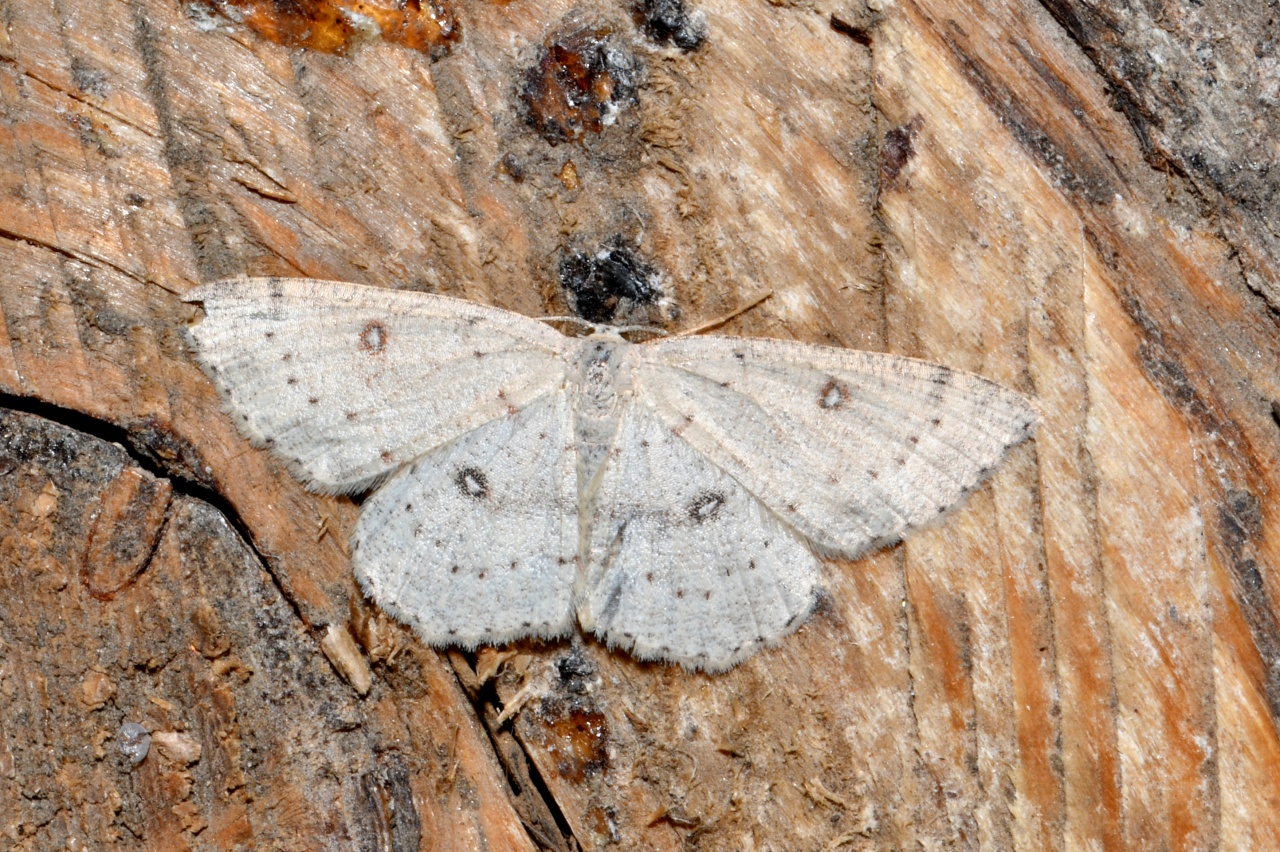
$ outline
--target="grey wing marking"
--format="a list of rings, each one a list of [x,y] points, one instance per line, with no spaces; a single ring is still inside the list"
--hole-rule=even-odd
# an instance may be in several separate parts
[[[637,373],[637,397],[685,442],[729,474],[824,552],[850,557],[898,538],[905,530],[939,515],[978,484],[1007,451],[1029,435],[1037,414],[1021,396],[979,376],[899,356],[807,345],[777,340],[701,337],[660,341],[647,345]]]
[[[539,322],[517,314],[446,297],[326,281],[260,278],[218,282],[197,288],[185,298],[204,303],[206,317],[189,330],[203,365],[215,380],[244,433],[289,461],[301,480],[320,490],[360,491],[398,467],[480,425],[504,417],[563,387],[568,339]]]
[[[612,647],[622,647],[640,659],[663,659],[710,671],[723,671],[797,627],[813,606],[819,577],[817,559],[798,538],[732,478],[678,438],[644,406],[633,405],[623,414],[614,448],[606,462],[590,511],[586,556],[589,566],[578,593],[578,619],[583,628],[602,637]]]
[[[430,645],[495,644],[526,636],[560,636],[572,630],[572,600],[579,542],[576,468],[566,396],[559,392],[536,402],[515,415],[481,426],[401,471],[365,502],[353,537],[355,574],[368,595],[393,616],[409,625]]]

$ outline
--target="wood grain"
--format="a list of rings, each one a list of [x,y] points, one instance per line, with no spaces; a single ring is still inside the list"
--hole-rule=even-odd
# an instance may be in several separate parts
[[[1231,162],[1263,161],[1266,54],[1214,48],[1217,88],[1205,81],[1199,10],[1167,26],[1156,71],[1147,30],[1117,28],[1127,4],[899,2],[688,4],[680,39],[653,22],[654,4],[459,2],[421,12],[451,29],[424,42],[343,31],[331,53],[296,46],[297,21],[237,23],[214,4],[57,2],[0,5],[0,443],[0,831],[13,848],[723,849],[1280,847],[1280,681],[1277,368],[1272,172],[1231,180]],[[564,258],[623,247],[656,275],[661,298],[633,304],[618,320],[690,328],[772,289],[774,296],[725,330],[899,352],[982,373],[1033,397],[1044,419],[1036,437],[958,510],[892,549],[827,567],[828,592],[812,621],[784,643],[720,677],[637,663],[585,640],[446,654],[424,648],[359,597],[345,547],[358,508],[350,499],[312,496],[238,434],[181,338],[195,311],[177,298],[198,282],[242,274],[311,276],[448,293],[537,315],[565,314]],[[595,98],[595,112],[553,111],[560,135],[530,116],[570,90]],[[152,732],[148,756],[133,766],[119,740],[129,721]],[[1192,118],[1211,110],[1214,137]]]

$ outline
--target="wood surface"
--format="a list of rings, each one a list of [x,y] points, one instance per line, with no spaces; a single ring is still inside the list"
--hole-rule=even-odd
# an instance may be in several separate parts
[[[1262,4],[1130,6],[1124,0],[785,2],[511,2],[274,4],[249,0],[6,0],[0,4],[0,846],[18,849],[1188,849],[1280,849],[1280,501],[1280,412],[1276,211],[1277,51]],[[901,545],[826,569],[828,595],[800,632],[722,676],[635,662],[586,639],[447,653],[425,648],[359,596],[345,551],[357,501],[310,494],[236,431],[181,335],[197,311],[179,298],[199,282],[240,275],[308,276],[441,292],[541,316],[568,312],[571,261],[623,248],[661,292],[626,303],[626,319],[686,329],[773,290],[725,331],[893,351],[979,372],[1028,394],[1044,422],[979,493]]]

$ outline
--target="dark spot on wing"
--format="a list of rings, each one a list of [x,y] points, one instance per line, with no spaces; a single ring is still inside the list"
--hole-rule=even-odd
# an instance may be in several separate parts
[[[455,484],[462,495],[477,500],[483,499],[489,495],[489,486],[486,475],[479,469],[474,467],[467,467],[458,471],[454,479]]]
[[[821,389],[818,396],[818,404],[820,408],[829,410],[842,408],[849,396],[848,388],[833,377]]]
[[[905,466],[906,462],[906,458],[899,457],[895,459],[895,463],[900,466]]]
[[[319,398],[313,396],[308,399],[308,403],[311,405],[317,405],[319,402]]]
[[[460,566],[456,564],[453,564],[450,569],[451,573],[456,574],[460,572]]]
[[[683,598],[685,593],[681,587],[676,590],[676,598]]]
[[[377,320],[370,320],[364,327],[359,336],[359,346],[361,350],[371,355],[379,355],[385,350],[389,337],[388,331],[383,323]]]
[[[722,492],[708,491],[697,496],[688,504],[687,513],[690,519],[700,524],[704,523],[715,518],[726,501],[726,497]]]
[[[909,443],[914,445],[918,444],[920,440],[918,436],[913,435],[908,438]]]
[[[388,450],[383,450],[380,455],[381,460],[388,463],[392,461],[394,457],[393,453]]]
[[[930,421],[931,426],[936,427],[940,426],[941,420],[942,419],[934,417]]]
[[[741,361],[745,359],[745,355],[742,351],[738,350],[734,350],[732,354],[733,354],[734,358]]]
[[[359,417],[358,412],[350,411],[345,413],[346,419],[350,421],[356,421]]]
[[[282,362],[290,362],[293,357],[293,353],[285,352],[281,357]]]
[[[934,374],[931,379],[934,384],[941,386],[948,385],[952,383],[954,376],[953,372],[940,367]]]
[[[652,583],[654,579],[654,575],[653,572],[646,572],[645,576],[645,580],[650,583]]]
[[[704,592],[704,600],[709,600],[711,596],[711,592],[709,590]]]
[[[485,579],[487,575],[487,572],[483,570],[479,572],[478,577],[480,579]]]
[[[265,339],[272,339],[275,335],[275,331],[267,331],[263,334]]]
[[[407,512],[411,512],[413,508],[413,504],[411,503],[406,503],[403,509]]]
[[[287,385],[296,385],[299,381],[297,377],[291,376],[287,378]]]

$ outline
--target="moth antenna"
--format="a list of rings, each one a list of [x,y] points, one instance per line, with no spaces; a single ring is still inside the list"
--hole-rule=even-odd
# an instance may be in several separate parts
[[[721,325],[749,311],[774,295],[774,291],[768,290],[727,314],[689,329],[683,330],[673,335],[677,337],[692,336]]]

